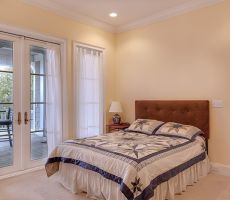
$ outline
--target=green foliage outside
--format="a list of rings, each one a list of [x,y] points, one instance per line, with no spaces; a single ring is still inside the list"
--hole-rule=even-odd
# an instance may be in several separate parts
[[[11,73],[0,72],[0,103],[12,103],[13,99],[13,74]]]

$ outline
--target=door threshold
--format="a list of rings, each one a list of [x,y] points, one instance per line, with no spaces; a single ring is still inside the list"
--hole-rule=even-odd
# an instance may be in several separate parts
[[[44,165],[36,167],[29,169],[27,169],[11,173],[5,175],[1,175],[0,177],[0,181],[1,180],[17,176],[32,172],[40,170],[45,169]]]

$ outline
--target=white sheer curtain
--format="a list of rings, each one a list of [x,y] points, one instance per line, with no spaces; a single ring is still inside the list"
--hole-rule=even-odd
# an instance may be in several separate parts
[[[75,115],[76,131],[76,135],[78,138],[87,137],[98,135],[103,132],[103,103],[102,80],[102,59],[103,53],[102,51],[91,48],[79,46],[75,45],[75,57],[74,78],[75,82],[74,86],[75,96]]]
[[[49,153],[53,150],[56,145],[61,143],[62,141],[62,99],[61,90],[62,92],[61,81],[60,50],[59,46],[47,49],[47,56],[46,87],[46,127],[47,133],[48,151]]]

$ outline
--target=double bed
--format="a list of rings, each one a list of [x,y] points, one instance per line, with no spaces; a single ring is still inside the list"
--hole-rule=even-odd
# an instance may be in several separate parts
[[[95,199],[114,200],[162,200],[166,199],[173,200],[175,194],[185,191],[187,185],[191,185],[207,174],[209,170],[209,166],[207,154],[207,141],[209,137],[209,101],[135,101],[135,115],[136,119],[154,120],[163,121],[151,134],[145,134],[141,132],[131,130],[121,131],[89,138],[69,140],[56,147],[49,157],[46,164],[46,171],[48,176],[55,174],[57,180],[68,189],[74,193],[86,192],[88,197]],[[182,128],[186,128],[186,124],[199,128],[202,132],[199,131],[190,138],[185,137],[178,134],[171,135],[163,134],[158,130],[164,130],[167,122],[173,122],[183,124]]]

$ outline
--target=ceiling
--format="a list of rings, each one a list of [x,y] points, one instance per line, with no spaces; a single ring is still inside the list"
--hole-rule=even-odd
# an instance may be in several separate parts
[[[196,9],[214,4],[224,0],[23,0],[26,2],[47,9],[51,10],[59,14],[67,16],[84,23],[100,27],[108,31],[115,32],[121,32],[138,27],[161,20]],[[116,12],[119,14],[117,18],[113,18],[109,17],[109,13]]]

